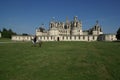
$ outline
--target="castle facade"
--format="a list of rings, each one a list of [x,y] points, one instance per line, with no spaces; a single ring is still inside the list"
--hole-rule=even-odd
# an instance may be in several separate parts
[[[103,34],[101,27],[98,23],[98,21],[96,21],[96,23],[93,27],[88,30],[83,30],[82,27],[82,21],[79,20],[77,16],[76,15],[72,21],[67,20],[69,19],[67,18],[65,22],[58,22],[54,20],[51,20],[49,24],[49,30],[45,30],[44,26],[43,25],[37,29],[36,30],[36,36],[37,36],[39,40],[46,41],[92,41],[105,40],[105,39],[109,41],[117,40],[116,39],[116,38],[114,34],[109,34],[109,36],[105,34]],[[12,36],[12,40],[21,41],[29,41],[35,36],[24,36],[18,35],[20,36],[16,35],[18,36]],[[105,37],[108,36],[108,38]],[[103,35],[105,36],[102,36]]]

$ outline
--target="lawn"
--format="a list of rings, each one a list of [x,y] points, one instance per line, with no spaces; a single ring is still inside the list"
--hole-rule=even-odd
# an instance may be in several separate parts
[[[8,38],[0,38],[0,42],[12,42],[12,40]]]
[[[0,43],[0,80],[120,80],[120,43],[118,42],[43,42],[42,46],[41,48],[37,46],[38,47],[33,47],[31,43],[30,42],[26,42],[18,43],[20,42],[16,42],[14,43]]]

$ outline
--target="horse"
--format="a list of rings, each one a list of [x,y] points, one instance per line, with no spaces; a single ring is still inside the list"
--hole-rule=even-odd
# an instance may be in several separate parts
[[[42,45],[42,41],[41,40],[37,40],[35,43],[34,40],[35,39],[31,39],[33,46],[36,46],[38,44],[40,48]]]

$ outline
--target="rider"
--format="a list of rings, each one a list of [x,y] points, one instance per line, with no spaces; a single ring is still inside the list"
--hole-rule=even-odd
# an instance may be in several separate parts
[[[36,34],[33,40],[34,42],[34,44],[36,44],[37,38]]]

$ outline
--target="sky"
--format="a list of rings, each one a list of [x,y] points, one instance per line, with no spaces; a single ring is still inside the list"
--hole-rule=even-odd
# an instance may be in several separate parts
[[[83,30],[87,30],[94,26],[95,25],[97,20],[99,21],[100,26],[101,26],[104,33],[116,33],[116,32],[120,26],[120,0],[0,0],[0,27],[1,31],[3,28],[11,29],[15,32],[19,34],[25,33],[33,35],[35,34],[35,29],[40,27],[43,23],[46,29],[49,29],[49,22],[52,20],[53,16],[55,20],[58,21],[64,22],[66,21],[66,17],[68,17],[69,21],[72,21],[74,17],[74,16],[78,16],[78,17],[80,21],[81,19],[83,27],[82,25]]]

